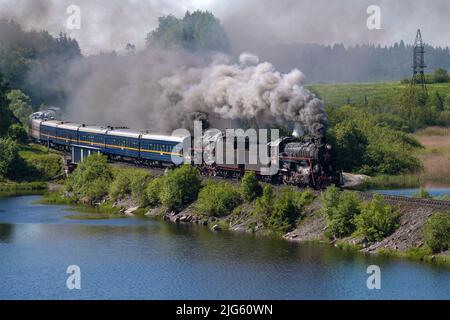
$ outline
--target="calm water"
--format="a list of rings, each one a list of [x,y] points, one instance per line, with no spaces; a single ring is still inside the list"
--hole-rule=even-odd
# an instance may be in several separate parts
[[[403,189],[381,190],[373,190],[373,192],[375,192],[388,195],[395,195],[406,196],[410,197],[419,192],[421,190],[417,188],[418,189]],[[450,195],[450,188],[426,188],[426,189],[430,194],[433,197],[448,195]]]
[[[394,259],[388,260],[347,253],[322,245],[300,245],[284,241],[226,232],[214,233],[203,227],[181,226],[145,219],[132,218],[109,220],[83,221],[66,219],[66,215],[75,213],[62,207],[34,204],[40,196],[27,196],[0,199],[0,299],[231,299],[357,299],[401,298],[412,299],[450,298],[450,270],[417,263]],[[382,274],[382,290],[368,290],[366,286],[366,267],[372,264],[380,265]],[[74,264],[81,267],[81,290],[70,291],[66,287],[67,267]]]

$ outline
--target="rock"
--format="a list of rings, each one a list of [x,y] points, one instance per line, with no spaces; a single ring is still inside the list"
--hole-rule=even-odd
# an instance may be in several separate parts
[[[133,207],[126,209],[124,212],[125,215],[131,216],[134,214],[132,213],[139,209],[139,207]]]
[[[221,227],[217,224],[216,224],[212,226],[211,229],[213,231],[217,231],[221,230]]]

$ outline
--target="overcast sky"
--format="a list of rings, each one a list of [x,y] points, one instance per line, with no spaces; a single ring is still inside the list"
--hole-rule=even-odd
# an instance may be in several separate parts
[[[413,42],[417,28],[421,28],[425,42],[433,45],[450,46],[450,0],[267,0],[35,0],[0,0],[0,16],[13,18],[21,23],[27,29],[46,29],[55,34],[63,31],[76,38],[79,42],[83,52],[88,54],[111,50],[122,50],[128,41],[140,47],[144,45],[146,34],[157,26],[159,16],[172,13],[177,16],[182,16],[186,10],[192,11],[197,9],[208,10],[221,20],[227,31],[235,52],[250,50],[256,51],[269,45],[310,42],[326,44],[343,43],[347,45],[359,43],[391,44],[402,39],[408,43]],[[367,16],[366,9],[371,4],[378,5],[381,9],[381,30],[369,30],[366,25]],[[81,10],[81,30],[66,29],[67,7],[72,4],[78,5]]]

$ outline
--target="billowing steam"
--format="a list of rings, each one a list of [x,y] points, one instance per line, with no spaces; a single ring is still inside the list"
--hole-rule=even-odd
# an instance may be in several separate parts
[[[303,86],[303,75],[297,68],[286,74],[281,74],[268,62],[259,63],[259,57],[248,53],[241,54],[238,62],[233,63],[230,57],[218,54],[208,61],[185,53],[153,51],[120,57],[115,56],[91,58],[72,68],[71,76],[77,80],[72,82],[68,119],[75,119],[79,121],[126,125],[135,127],[167,132],[180,127],[191,127],[192,114],[207,114],[211,119],[250,120],[256,121],[260,127],[269,127],[275,123],[294,125],[305,131],[315,133],[317,127],[325,129],[327,121],[322,102]]]

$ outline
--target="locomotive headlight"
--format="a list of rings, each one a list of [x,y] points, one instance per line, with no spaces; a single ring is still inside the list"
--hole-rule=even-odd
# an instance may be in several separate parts
[[[333,147],[329,144],[326,144],[325,148],[328,150],[331,150],[332,148]]]

